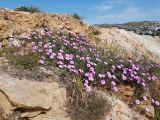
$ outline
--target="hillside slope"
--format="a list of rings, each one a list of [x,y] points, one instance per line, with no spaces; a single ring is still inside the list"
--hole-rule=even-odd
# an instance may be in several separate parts
[[[138,54],[143,55],[141,54],[146,54],[151,58],[156,59],[154,60],[159,61],[160,59],[160,38],[158,37],[153,37],[145,35],[138,35],[132,32],[126,31],[122,29],[112,28],[101,28],[99,29],[101,33],[98,37],[103,40],[105,41],[112,42],[112,41],[116,42],[122,47],[126,49],[129,53],[138,52]]]
[[[136,39],[142,39],[143,43],[146,39],[143,40],[143,36],[137,36],[122,30],[115,29],[115,30],[100,29],[101,33],[98,37],[102,39],[97,39],[94,33],[98,32],[91,27],[83,23],[82,21],[75,19],[69,15],[52,14],[42,13],[35,13],[31,14],[26,12],[20,12],[4,9],[0,9],[0,91],[0,119],[6,118],[16,120],[103,120],[117,120],[118,117],[121,120],[147,120],[154,119],[155,115],[159,119],[158,110],[160,103],[159,83],[160,75],[160,65],[152,62],[143,60],[135,60],[126,56],[122,56],[118,53],[114,53],[108,49],[104,49],[102,43],[93,44],[93,42],[109,40],[118,40],[121,47],[126,47],[130,54],[135,49],[139,49],[140,52],[147,52],[152,57],[156,57],[160,53],[156,53],[159,43],[155,42],[154,46],[155,50],[152,51],[146,47],[147,45],[147,41],[144,46]]]

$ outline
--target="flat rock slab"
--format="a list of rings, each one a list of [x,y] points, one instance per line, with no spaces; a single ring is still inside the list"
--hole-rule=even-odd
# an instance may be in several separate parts
[[[56,83],[38,82],[34,82],[27,80],[20,80],[16,78],[14,78],[9,75],[4,73],[0,73],[0,89],[7,97],[13,106],[17,108],[34,109],[42,109],[47,110],[51,108],[53,101],[53,97],[55,93],[59,87],[60,86]]]

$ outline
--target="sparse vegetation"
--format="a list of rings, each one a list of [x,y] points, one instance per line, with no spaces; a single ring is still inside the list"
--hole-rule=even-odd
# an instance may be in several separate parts
[[[21,11],[33,13],[38,12],[42,12],[42,10],[40,8],[32,6],[20,6],[16,8],[15,7],[15,11]]]
[[[94,35],[99,35],[101,32],[99,30],[95,30],[91,33]]]
[[[157,111],[156,112],[154,120],[160,120],[160,108],[155,110]]]
[[[75,120],[104,120],[104,118],[106,114],[106,113],[110,111],[111,107],[107,101],[107,100],[102,97],[102,96],[100,97],[95,94],[97,93],[91,92],[93,93],[89,93],[85,94],[82,96],[77,95],[72,102],[68,107],[69,107],[68,112],[72,119]]]
[[[20,54],[19,50],[21,49],[16,48],[18,49],[14,48],[4,48],[0,53],[1,57],[3,54],[4,53],[8,54],[7,55],[6,57],[10,60],[11,64],[13,64],[17,66],[15,67],[19,67],[19,68],[32,70],[37,68],[38,66],[38,62],[40,58],[40,55],[39,54],[35,54],[31,52],[28,53],[20,56],[18,56],[12,54],[17,52],[18,55],[18,51]]]
[[[83,20],[83,16],[82,18],[79,14],[76,13],[74,13],[73,12],[72,17],[79,20]]]

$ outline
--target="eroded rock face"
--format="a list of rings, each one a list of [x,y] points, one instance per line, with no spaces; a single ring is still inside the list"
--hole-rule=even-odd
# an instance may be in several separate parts
[[[135,111],[130,108],[129,107],[128,105],[118,98],[112,95],[109,95],[108,93],[100,91],[96,91],[97,93],[105,98],[111,106],[111,109],[109,113],[107,113],[106,117],[105,115],[105,120],[149,120],[148,118],[142,115],[136,111]]]
[[[35,82],[27,80],[20,80],[0,71],[0,92],[0,102],[1,106],[7,114],[8,113],[13,111],[11,110],[19,109],[23,109],[24,112],[22,112],[21,117],[27,117],[31,119],[32,120],[42,120],[59,120],[60,117],[64,118],[64,120],[69,120],[69,116],[68,118],[65,110],[66,98],[66,90],[58,85],[58,83],[54,82],[53,83],[41,82]],[[53,118],[57,118],[58,119],[53,119]]]
[[[88,35],[91,31],[91,27],[89,27],[86,25],[82,23],[82,21],[75,19],[69,15],[63,14],[55,14],[37,13],[31,14],[26,12],[22,12],[5,9],[1,8],[0,11],[0,32],[2,37],[12,36],[12,33],[18,32],[22,32],[31,31],[37,28],[46,27],[51,29],[51,30],[55,29],[64,30],[70,31],[76,33],[80,33],[84,35]]]

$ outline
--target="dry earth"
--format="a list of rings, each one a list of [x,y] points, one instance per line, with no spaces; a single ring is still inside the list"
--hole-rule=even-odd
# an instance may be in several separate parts
[[[56,29],[57,30],[63,30],[78,33],[80,33],[84,35],[89,35],[92,29],[92,27],[85,24],[80,20],[76,19],[69,15],[65,14],[57,14],[39,13],[33,13],[33,14],[26,12],[22,12],[10,10],[4,8],[0,8],[0,36],[3,38],[10,36],[12,36],[12,33],[16,32],[20,33],[19,32],[31,31],[37,28],[46,27],[51,29],[52,30]]]

